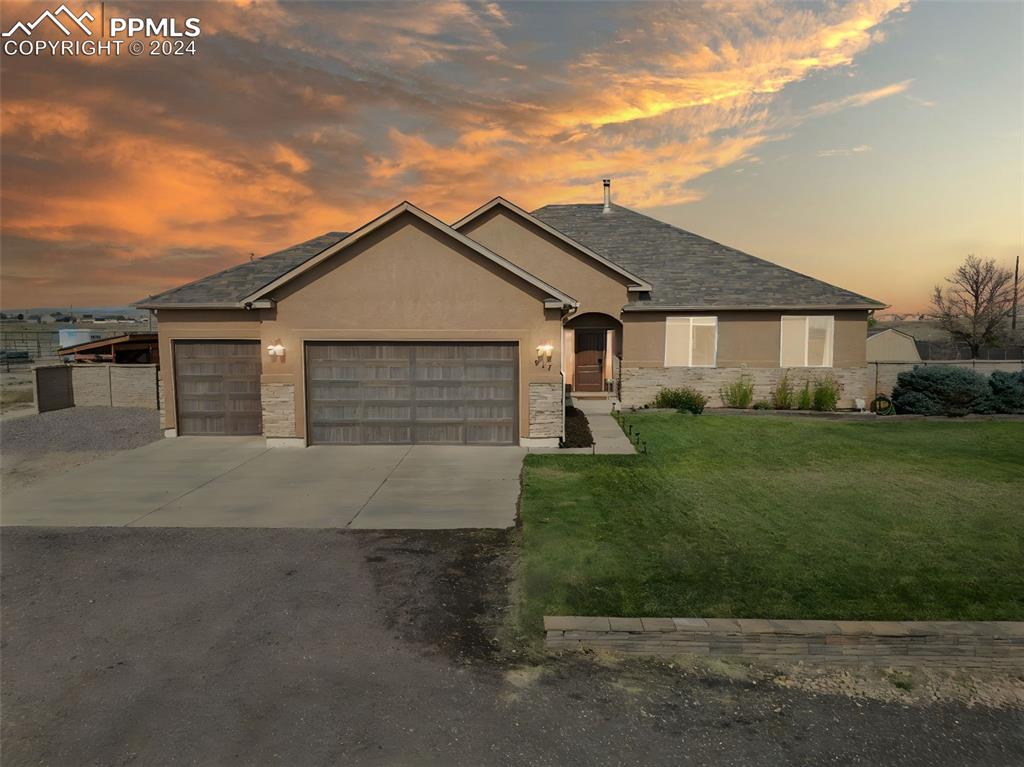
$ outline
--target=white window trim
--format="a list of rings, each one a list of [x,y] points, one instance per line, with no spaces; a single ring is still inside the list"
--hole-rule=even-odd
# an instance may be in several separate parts
[[[803,321],[803,363],[800,367],[830,368],[834,367],[834,337],[835,319],[834,315],[783,315],[780,319],[780,367],[785,368],[786,366],[782,357],[784,350],[784,328],[786,319],[798,319]],[[809,348],[809,330],[811,318],[824,316],[828,318],[826,337],[826,363],[821,365],[810,365],[808,360]]]
[[[717,357],[719,329],[718,316],[667,316],[665,320],[665,338],[663,362],[665,367],[689,367],[712,368],[717,367]],[[693,365],[693,351],[694,347],[693,338],[694,320],[711,320],[712,323],[703,322],[698,324],[705,325],[712,324],[715,329],[715,339],[712,363],[708,365]],[[669,333],[668,329],[670,325],[681,325],[685,323],[688,327],[689,338],[687,365],[669,364]]]

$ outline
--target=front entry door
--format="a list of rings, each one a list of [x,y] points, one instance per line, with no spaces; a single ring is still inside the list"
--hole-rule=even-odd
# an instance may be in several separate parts
[[[606,352],[606,330],[586,330],[580,329],[575,331],[575,372],[573,390],[584,392],[603,392],[603,378],[604,360]]]

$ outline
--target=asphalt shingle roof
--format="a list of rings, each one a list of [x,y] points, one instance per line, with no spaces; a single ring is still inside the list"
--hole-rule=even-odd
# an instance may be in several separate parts
[[[882,303],[793,271],[620,206],[614,205],[604,214],[602,204],[547,205],[533,212],[538,219],[651,283],[650,300],[634,300],[625,306],[632,308],[652,308],[660,306],[698,307],[791,307],[810,308],[821,306],[882,307]]]
[[[780,266],[615,204],[607,214],[601,204],[547,205],[533,212],[534,217],[652,284],[649,300],[640,295],[625,305],[629,309],[667,307],[712,308],[719,307],[783,307],[802,308],[827,307],[878,308],[885,304]],[[204,305],[237,305],[241,300],[348,236],[346,232],[329,232],[289,248],[230,268],[139,302],[143,306]],[[572,294],[573,285],[555,286]]]
[[[236,304],[246,297],[344,238],[348,234],[344,232],[328,232],[287,249],[241,264],[185,285],[167,291],[140,302],[144,306],[191,304],[197,305]]]

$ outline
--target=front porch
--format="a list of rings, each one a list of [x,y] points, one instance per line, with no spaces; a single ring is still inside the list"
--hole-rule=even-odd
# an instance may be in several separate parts
[[[619,388],[622,341],[622,323],[609,315],[598,313],[587,313],[574,317],[565,324],[563,330],[563,347],[565,351],[565,379],[567,392],[571,392],[575,399],[617,399]]]

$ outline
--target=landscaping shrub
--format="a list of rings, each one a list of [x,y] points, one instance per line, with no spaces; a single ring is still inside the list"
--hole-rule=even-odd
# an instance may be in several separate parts
[[[989,378],[989,385],[991,393],[991,404],[993,411],[1001,413],[1024,413],[1024,371],[1014,372],[994,371]]]
[[[720,390],[721,397],[725,406],[732,408],[749,408],[753,402],[754,392],[754,385],[752,380],[746,376],[741,376],[738,380],[728,385]]]
[[[797,398],[796,409],[801,410],[808,410],[812,409],[814,400],[811,390],[811,384],[809,380],[800,392]]]
[[[590,447],[595,443],[590,429],[588,420],[582,411],[569,405],[565,410],[565,437],[563,446],[569,448]]]
[[[994,409],[992,391],[986,378],[972,369],[949,366],[917,366],[913,370],[900,373],[897,378],[897,384],[892,393],[891,399],[898,413],[929,415],[961,416],[969,414],[990,412]]]
[[[811,407],[817,411],[835,411],[843,388],[833,376],[827,376],[816,381],[814,385]]]
[[[697,415],[701,414],[707,405],[708,399],[706,396],[692,389],[684,388],[682,401],[677,409],[681,412],[688,412]]]
[[[668,408],[700,415],[707,403],[707,397],[689,387],[680,388],[663,388],[658,393],[650,406],[656,408]]]
[[[793,408],[795,401],[795,396],[793,387],[788,373],[784,373],[780,379],[771,394],[771,402],[774,409],[784,410],[788,410]]]

